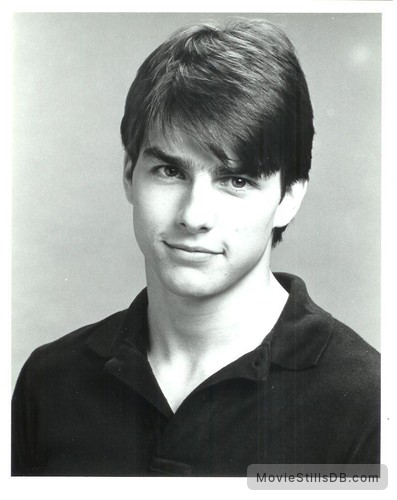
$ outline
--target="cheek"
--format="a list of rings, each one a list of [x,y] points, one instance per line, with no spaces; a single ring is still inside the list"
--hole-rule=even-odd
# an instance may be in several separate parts
[[[156,219],[155,215],[152,209],[147,203],[137,200],[134,204],[133,209],[133,219],[135,231],[142,233],[150,232],[151,229],[155,223]]]
[[[161,232],[169,225],[170,211],[166,204],[163,203],[150,193],[145,192],[145,196],[136,196],[134,200],[133,211],[133,219],[135,235],[138,243],[140,246],[146,241],[153,241],[156,235]]]
[[[145,232],[145,228],[149,227],[145,223],[143,219],[141,211],[139,205],[134,201],[133,212],[133,225],[135,237],[137,244],[143,252],[145,247],[145,242],[148,238],[147,230]]]
[[[135,235],[138,244],[143,251],[143,246],[145,246],[145,242],[151,239],[151,232],[153,231],[154,219],[150,205],[147,201],[147,198],[140,196],[137,190],[134,197],[133,212],[133,223]]]
[[[228,220],[228,225],[233,229],[233,233],[237,235],[241,238],[246,238],[250,240],[258,238],[262,239],[266,239],[266,237],[272,233],[274,217],[276,212],[276,207],[272,205],[261,204],[259,205],[250,206],[243,210],[238,210],[234,212],[229,211],[229,212],[226,216]]]

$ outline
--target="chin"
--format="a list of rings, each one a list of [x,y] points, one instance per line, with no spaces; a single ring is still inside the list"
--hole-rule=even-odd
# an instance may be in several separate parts
[[[194,284],[190,283],[176,283],[168,284],[167,288],[175,295],[180,296],[180,297],[201,299],[208,298],[212,296],[217,295],[217,292],[211,289],[213,288],[207,285],[209,284],[203,285]]]
[[[177,296],[188,298],[205,299],[217,295],[223,291],[223,287],[219,284],[209,282],[208,278],[198,279],[197,276],[193,277],[185,276],[173,276],[172,278],[166,277],[162,280],[164,287]]]

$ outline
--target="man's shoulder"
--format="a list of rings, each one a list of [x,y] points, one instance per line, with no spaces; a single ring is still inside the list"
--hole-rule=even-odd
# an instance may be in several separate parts
[[[379,415],[380,385],[380,353],[351,328],[333,317],[332,333],[327,346],[317,366],[317,372],[324,392],[327,396],[328,403],[343,407],[348,404],[350,413],[355,407],[357,419],[363,416],[377,419]]]
[[[277,335],[273,336],[273,344],[277,351],[277,357],[289,368],[294,367],[307,368],[318,364],[335,365],[339,363],[343,365],[353,364],[371,366],[377,369],[379,365],[379,352],[351,328],[337,319],[332,314],[321,307],[311,298],[307,290],[305,282],[297,276],[285,273],[275,273],[275,276],[280,283],[289,293],[289,298],[276,326]],[[288,358],[292,358],[293,362]]]
[[[278,325],[277,338],[273,339],[274,358],[284,367],[308,370],[307,375],[314,384],[320,386],[329,399],[333,395],[337,398],[351,396],[354,400],[359,395],[363,401],[373,398],[379,392],[380,380],[380,353],[373,347],[358,333],[318,305],[311,299],[304,282],[300,277],[278,272],[275,276],[290,294],[286,307],[281,316]]]
[[[63,366],[77,363],[87,356],[90,351],[89,346],[91,337],[99,337],[101,341],[99,345],[102,347],[103,352],[108,351],[115,340],[122,326],[128,310],[126,309],[115,313],[99,321],[83,326],[51,342],[45,344],[35,349],[25,363],[24,370],[33,371],[37,373],[44,371],[47,372],[54,368],[61,369]]]
[[[344,365],[347,371],[362,370],[370,374],[375,374],[379,375],[380,369],[380,353],[362,337],[351,328],[337,319],[333,318],[332,331],[328,348],[324,354],[325,359],[336,366],[339,365]]]

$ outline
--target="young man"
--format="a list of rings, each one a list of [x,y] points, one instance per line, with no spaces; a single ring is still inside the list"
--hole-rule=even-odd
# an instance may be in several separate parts
[[[301,279],[291,275],[270,273],[270,252],[298,210],[306,190],[311,162],[313,115],[306,81],[289,39],[276,27],[266,22],[242,21],[222,27],[203,25],[181,30],[155,50],[141,66],[128,94],[120,132],[125,149],[124,182],[127,199],[133,206],[135,236],[145,258],[147,285],[127,310],[81,329],[36,350],[25,365],[18,380],[13,403],[13,475],[108,475],[245,476],[249,464],[379,463],[379,364],[377,352],[355,333],[312,302]]]

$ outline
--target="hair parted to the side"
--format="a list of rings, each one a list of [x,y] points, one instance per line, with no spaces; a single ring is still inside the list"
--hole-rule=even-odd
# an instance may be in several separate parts
[[[134,167],[143,142],[150,128],[155,122],[159,124],[165,134],[180,130],[193,136],[196,141],[208,148],[224,162],[228,162],[231,150],[248,174],[253,176],[268,175],[280,171],[282,186],[282,197],[295,181],[308,179],[311,162],[311,153],[314,130],[312,108],[307,84],[292,44],[282,30],[271,23],[263,20],[238,20],[222,26],[203,24],[182,29],[174,34],[151,54],[140,67],[127,95],[124,116],[121,123],[122,143]],[[281,240],[285,227],[273,229],[273,247]]]

